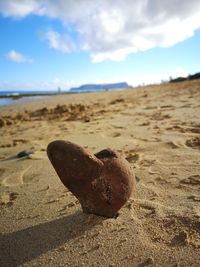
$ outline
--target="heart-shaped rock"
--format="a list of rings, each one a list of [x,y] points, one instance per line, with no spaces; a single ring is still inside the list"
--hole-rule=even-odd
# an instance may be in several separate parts
[[[59,141],[54,141],[48,145],[47,152],[49,158],[53,166],[64,185],[75,195],[80,202],[83,210],[85,212],[107,217],[115,217],[118,211],[128,200],[135,188],[135,177],[130,168],[129,163],[116,152],[109,149],[105,149],[94,155],[90,154],[83,148],[70,142],[58,140]]]

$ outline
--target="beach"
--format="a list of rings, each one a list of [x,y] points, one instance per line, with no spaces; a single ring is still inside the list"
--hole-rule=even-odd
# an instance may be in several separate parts
[[[20,103],[0,107],[0,221],[0,266],[105,266],[109,267],[126,266],[199,266],[200,258],[200,115],[200,79],[175,83],[166,83],[159,85],[152,85],[125,90],[49,96],[45,98],[28,100]],[[92,153],[96,153],[105,148],[114,149],[127,159],[136,176],[136,190],[129,200],[120,210],[117,218],[107,218],[83,213],[79,202],[61,182],[47,157],[46,151],[48,144],[55,140],[65,140],[80,145]],[[26,157],[16,157],[18,153],[29,148],[32,152]]]

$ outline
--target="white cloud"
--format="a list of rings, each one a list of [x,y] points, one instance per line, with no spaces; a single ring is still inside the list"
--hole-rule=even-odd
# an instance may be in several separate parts
[[[27,62],[29,63],[33,62],[33,59],[24,55],[20,53],[15,51],[16,50],[13,50],[9,51],[6,55],[7,59],[14,62],[19,63],[23,63]]]
[[[44,39],[46,39],[48,41],[50,49],[51,48],[53,48],[60,51],[64,53],[71,52],[73,49],[74,51],[74,45],[70,36],[66,35],[63,36],[57,32],[52,30],[50,30],[42,34]]]
[[[18,17],[23,17],[28,15],[32,13],[38,14],[42,14],[42,9],[41,2],[33,0],[20,0],[22,1],[16,0],[1,0],[0,3],[0,9],[2,13],[5,17],[12,16],[17,18]]]
[[[43,15],[53,18],[59,19],[67,30],[73,29],[79,37],[79,49],[88,51],[93,62],[101,62],[108,59],[117,61],[124,60],[128,54],[146,50],[156,47],[168,47],[178,43],[194,35],[195,30],[200,28],[200,0],[169,0],[165,1],[157,0],[98,0],[93,1],[89,0],[59,0],[55,1],[51,0],[0,0],[0,12],[5,16],[9,16],[22,18],[30,14]],[[46,32],[46,38],[52,48],[65,52],[70,52],[74,47],[70,38],[53,31]]]

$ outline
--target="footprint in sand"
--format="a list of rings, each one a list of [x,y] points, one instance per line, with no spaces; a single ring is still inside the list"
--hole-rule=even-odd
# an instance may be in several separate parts
[[[174,207],[166,206],[156,201],[152,201],[143,199],[135,199],[135,203],[136,203],[142,208],[150,211],[149,215],[152,215],[150,214],[154,213],[159,217],[164,217],[167,215],[165,214],[171,215],[175,213],[176,211],[176,209]]]
[[[176,246],[184,245],[188,245],[190,242],[190,240],[188,232],[189,231],[183,230],[181,231],[173,237],[171,241],[171,245]]]
[[[171,127],[165,128],[168,130],[176,130],[182,133],[193,133],[197,134],[200,133],[200,129],[197,124],[197,127],[189,127],[181,126],[186,124],[179,125],[175,125]]]
[[[188,199],[190,199],[195,202],[200,202],[200,196],[196,195],[192,195],[188,196]]]
[[[153,120],[159,121],[167,119],[170,119],[172,117],[168,114],[161,114],[161,112],[159,111],[157,112],[156,112],[150,116],[150,119]]]
[[[189,128],[185,128],[185,132],[188,133],[194,133],[199,134],[200,132],[200,128],[195,127],[191,127]]]
[[[25,173],[27,172],[30,167],[28,167],[28,168],[22,171],[15,170],[11,172],[9,172],[5,171],[3,174],[3,178],[1,182],[1,185],[4,186],[18,186],[23,184],[24,182],[23,178]],[[5,175],[5,179],[4,177]]]
[[[24,139],[13,139],[13,146],[17,146],[19,144],[23,144],[28,143],[28,140]]]
[[[149,167],[153,165],[156,160],[154,159],[144,159],[140,161],[139,164],[141,166],[145,167]]]
[[[23,183],[22,174],[20,173],[15,172],[17,173],[13,173],[6,175],[6,177],[2,180],[1,185],[4,186],[15,186],[22,185]]]
[[[118,132],[116,132],[112,134],[112,137],[118,137],[122,135]]]
[[[18,193],[13,192],[9,193],[11,192],[3,192],[0,196],[0,205],[9,205],[9,206],[13,204],[15,199],[17,198]]]
[[[185,144],[189,147],[193,148],[194,149],[200,149],[200,137],[198,136],[196,137],[194,137],[191,139],[186,140],[186,143]]]
[[[126,158],[126,160],[130,163],[135,163],[135,166],[140,167],[144,167],[144,168],[153,166],[156,161],[156,159],[150,158],[145,158],[143,153],[128,153],[125,158]],[[151,173],[153,174],[156,173],[157,175],[157,172],[153,172],[151,169]]]
[[[28,183],[34,183],[38,181],[38,179],[39,173],[35,173],[34,170],[30,170],[30,166],[28,169],[27,168],[25,172],[24,172],[22,177],[23,183],[27,184]]]
[[[165,142],[164,144],[166,147],[167,148],[175,149],[183,147],[183,144],[179,143],[181,142],[173,141],[167,141],[169,142]]]
[[[140,155],[136,153],[131,153],[131,151],[128,153],[127,153],[126,157],[125,157],[128,162],[131,163],[135,163],[136,162],[140,159]]]
[[[187,178],[181,180],[181,184],[183,184],[193,186],[200,188],[200,175],[193,175],[191,176],[190,176]]]
[[[156,178],[155,177],[155,181],[159,184],[164,185],[168,183],[169,183],[166,179],[161,176],[160,176]],[[153,173],[151,171],[148,173],[152,174],[156,174],[158,173],[153,172]]]
[[[192,127],[194,128],[187,128],[186,131],[194,133],[200,133],[200,128]]]

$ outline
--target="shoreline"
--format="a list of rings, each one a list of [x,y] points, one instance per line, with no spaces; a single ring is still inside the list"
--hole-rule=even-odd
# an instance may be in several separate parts
[[[14,105],[20,103],[16,101],[23,99],[26,100],[39,99],[41,96],[41,99],[46,97],[55,96],[55,97],[60,96],[85,94],[98,93],[109,92],[113,92],[131,90],[139,90],[137,89],[145,90],[151,88],[157,88],[165,86],[168,87],[173,87],[180,86],[190,84],[191,80],[185,79],[178,82],[169,82],[171,81],[161,84],[153,84],[142,86],[133,87],[129,87],[121,89],[111,89],[84,91],[85,90],[81,91],[74,92],[76,91],[56,92],[48,92],[42,91],[44,92],[40,93],[36,91],[33,93],[23,93],[19,92],[10,93],[9,95],[9,91],[4,94],[5,95],[0,95],[0,102],[0,107],[2,107],[14,104]],[[1,103],[4,99],[6,103],[6,99],[11,101],[7,103],[9,104],[1,104]],[[198,79],[195,79],[191,81],[198,84]],[[17,102],[12,102],[15,101]]]
[[[47,94],[44,90],[43,93],[37,93],[37,91],[36,91],[33,93],[21,93],[19,90],[19,93],[10,93],[9,95],[9,91],[4,93],[7,93],[3,95],[0,95],[0,98],[6,98],[19,99],[25,97],[43,96],[55,96],[60,95],[77,94],[94,93],[98,92],[115,91],[128,90],[137,88],[138,87],[133,88],[127,87],[128,88],[124,88],[106,89],[101,89],[97,90],[93,89],[89,90],[75,91],[58,92],[47,92]]]
[[[11,95],[13,94],[7,95],[0,95],[0,107],[8,106],[22,103],[22,101],[24,102],[28,100],[29,102],[32,100],[42,99],[53,96],[64,96],[68,95],[85,94],[98,93],[106,91],[114,91],[129,90],[129,88],[125,89],[120,89],[110,90],[96,91],[92,91],[74,92],[56,93],[33,93],[27,94]]]

